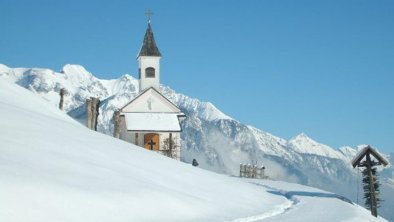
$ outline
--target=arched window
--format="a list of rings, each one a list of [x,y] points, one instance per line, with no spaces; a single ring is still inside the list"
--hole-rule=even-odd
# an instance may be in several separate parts
[[[155,69],[153,67],[149,67],[145,69],[145,77],[148,78],[155,78]]]

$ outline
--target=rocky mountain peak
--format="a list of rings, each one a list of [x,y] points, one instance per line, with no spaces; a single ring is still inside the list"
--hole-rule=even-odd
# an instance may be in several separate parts
[[[75,64],[67,64],[62,68],[61,73],[63,73],[66,77],[66,78],[73,82],[77,82],[81,84],[89,82],[93,79],[93,75],[84,68],[83,66]]]
[[[309,137],[304,133],[302,133],[294,137],[288,141],[288,146],[298,153],[309,154],[324,156],[332,158],[343,159],[344,155],[340,152],[326,145],[322,144],[319,143]]]

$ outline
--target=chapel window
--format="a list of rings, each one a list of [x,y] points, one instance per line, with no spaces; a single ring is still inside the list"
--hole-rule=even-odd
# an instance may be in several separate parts
[[[145,77],[148,78],[155,78],[155,69],[153,67],[149,67],[145,69]]]

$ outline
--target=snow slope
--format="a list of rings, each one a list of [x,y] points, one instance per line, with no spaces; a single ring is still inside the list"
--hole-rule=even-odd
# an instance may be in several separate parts
[[[1,80],[0,87],[2,91],[0,95],[0,115],[8,118],[2,118],[0,124],[1,145],[0,206],[8,206],[0,211],[1,221],[138,221],[142,220],[157,221],[211,220],[213,218],[224,220],[259,213],[266,210],[270,210],[271,206],[280,205],[286,201],[280,197],[273,197],[255,186],[224,176],[208,172],[173,160],[116,139],[89,130],[54,108],[49,108],[42,99],[36,98],[29,92],[17,86],[8,84]]]
[[[313,188],[291,183],[280,182],[276,181],[264,180],[262,181],[250,181],[254,184],[262,186],[268,189],[268,192],[278,195],[282,195],[292,202],[291,206],[287,211],[282,214],[279,214],[275,217],[268,217],[263,221],[272,222],[280,221],[283,222],[294,222],[317,221],[351,221],[353,222],[364,221],[369,215],[357,213],[361,211],[365,212],[365,209],[358,205],[351,204],[351,201],[339,195]]]
[[[182,110],[188,117],[184,123],[182,137],[183,147],[181,160],[190,163],[193,158],[197,159],[201,168],[232,175],[238,175],[239,163],[248,163],[255,162],[266,165],[268,175],[273,178],[312,186],[341,194],[357,202],[363,203],[361,197],[357,198],[357,190],[361,191],[361,184],[356,171],[351,167],[349,162],[359,148],[345,147],[335,149],[314,140],[305,134],[301,134],[288,141],[256,128],[241,123],[225,115],[212,104],[208,102],[203,102],[178,93],[166,86],[161,86],[162,92]],[[113,111],[121,107],[135,97],[138,91],[138,81],[131,76],[126,74],[117,79],[111,80],[104,80],[98,79],[84,68],[78,65],[65,65],[59,73],[48,69],[34,68],[11,68],[0,64],[0,78],[16,83],[30,90],[45,99],[54,107],[58,106],[60,88],[67,88],[68,94],[65,99],[65,108],[69,115],[81,122],[85,122],[85,100],[91,96],[99,97],[102,101],[100,108],[99,123],[98,127],[99,131],[111,135],[113,127],[111,122]],[[382,214],[394,222],[394,213],[391,209],[394,204],[394,169],[391,165],[381,172],[383,186],[382,191],[383,202],[381,210]],[[385,156],[389,158],[394,156]]]
[[[313,188],[302,187],[303,191],[309,193],[309,197],[305,198],[298,193],[293,194],[301,197],[296,200],[281,190],[286,189],[300,190],[297,185],[278,182],[269,182],[247,181],[210,172],[165,157],[113,138],[87,129],[56,108],[47,106],[45,101],[25,89],[0,79],[0,173],[0,221],[164,221],[259,221],[266,218],[272,221],[283,221],[282,217],[294,221],[305,221],[304,218],[314,218],[323,215],[320,221],[386,221],[381,218],[377,219],[369,215],[368,211],[351,203],[345,202],[336,196]],[[324,211],[329,207],[334,207],[341,212]],[[295,207],[296,201],[301,207]]]

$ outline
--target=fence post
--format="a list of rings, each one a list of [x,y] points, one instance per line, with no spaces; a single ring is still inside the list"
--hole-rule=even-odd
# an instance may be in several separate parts
[[[92,108],[91,110],[92,105],[92,101],[89,99],[87,99],[86,102],[86,116],[87,114],[86,121],[87,127],[90,129],[92,129]]]
[[[60,95],[59,109],[62,110],[63,110],[64,96],[66,92],[65,88],[64,88],[60,89],[59,95]]]
[[[92,100],[93,105],[92,103],[93,122],[92,126],[95,131],[97,131],[97,127],[98,121],[97,121],[99,113],[99,108],[100,100],[97,98],[93,97],[91,98]]]
[[[266,178],[265,173],[265,168],[264,166],[258,167],[257,165],[245,164],[240,163],[240,172],[239,170],[240,177],[251,178],[261,179],[265,179]]]
[[[97,131],[97,125],[98,121],[97,120],[99,113],[99,107],[100,101],[98,98],[92,97],[91,98],[86,100],[86,104],[87,126],[90,129]]]
[[[116,138],[120,138],[120,111],[118,110],[117,109],[114,113],[113,117],[114,125],[114,137]]]
[[[261,179],[261,172],[260,168],[256,166],[256,177],[257,179]]]

